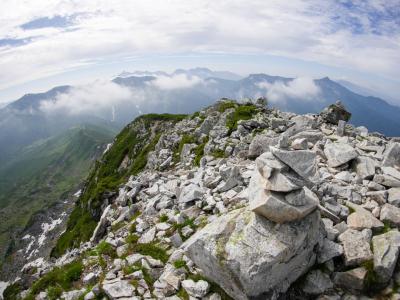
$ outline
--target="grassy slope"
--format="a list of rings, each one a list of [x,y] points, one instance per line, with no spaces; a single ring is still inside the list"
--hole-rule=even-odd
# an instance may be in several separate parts
[[[11,232],[16,229],[23,229],[33,214],[38,211],[50,206],[64,195],[76,189],[79,183],[85,178],[92,163],[94,155],[101,150],[99,146],[111,141],[114,135],[113,131],[100,127],[89,125],[84,125],[70,129],[55,137],[38,142],[26,148],[18,155],[18,159],[9,162],[0,168],[0,219],[0,254],[4,254]]]
[[[165,128],[186,117],[185,115],[156,114],[142,115],[128,125],[118,134],[112,147],[95,165],[88,177],[84,190],[75,207],[69,219],[65,233],[61,236],[52,252],[52,256],[60,256],[68,249],[72,247],[77,247],[81,242],[89,239],[100,217],[102,207],[104,204],[103,197],[105,192],[117,190],[118,186],[130,176],[138,173],[146,166],[147,160],[147,154],[152,151],[159,138],[161,133]],[[127,168],[121,169],[119,167],[126,156],[130,158],[130,163]]]

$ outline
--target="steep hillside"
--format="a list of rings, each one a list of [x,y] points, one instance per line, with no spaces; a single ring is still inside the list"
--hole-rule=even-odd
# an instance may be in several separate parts
[[[110,142],[115,133],[105,128],[88,125],[82,125],[70,129],[59,135],[45,140],[41,140],[25,148],[17,154],[18,158],[10,161],[0,167],[0,216],[1,220],[0,227],[0,252],[2,257],[7,253],[9,259],[20,248],[19,241],[21,237],[19,233],[26,227],[32,226],[32,219],[35,214],[49,209],[61,201],[71,198],[72,193],[76,192],[80,183],[85,177],[95,158],[102,153],[106,144]]]
[[[103,209],[108,203],[107,198],[111,198],[117,194],[118,186],[126,180],[130,175],[135,175],[145,168],[147,161],[147,156],[149,152],[153,150],[162,132],[173,126],[177,122],[183,119],[186,115],[170,115],[166,114],[160,115],[151,114],[142,116],[126,126],[116,138],[112,146],[105,154],[100,161],[97,161],[87,180],[81,195],[68,221],[66,232],[60,238],[52,253],[53,256],[59,256],[65,252],[68,248],[77,247],[83,241],[87,241],[91,236],[101,215]]]

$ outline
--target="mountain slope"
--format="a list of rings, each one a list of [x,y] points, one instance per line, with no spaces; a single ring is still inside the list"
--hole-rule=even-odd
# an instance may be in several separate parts
[[[45,210],[61,200],[66,200],[71,197],[71,193],[76,191],[80,183],[86,175],[94,159],[103,151],[106,144],[111,141],[115,133],[111,130],[91,125],[82,125],[70,129],[60,135],[44,140],[38,141],[20,151],[16,158],[1,166],[0,171],[0,217],[2,221],[0,225],[0,251],[1,257],[8,251],[9,256],[18,249],[17,245],[8,249],[11,237],[18,239],[18,233],[25,228],[34,214],[40,211]]]
[[[84,188],[74,210],[69,218],[66,231],[61,236],[52,252],[52,256],[58,257],[68,249],[78,246],[82,241],[86,241],[90,238],[105,207],[108,203],[104,200],[108,197],[112,197],[116,192],[119,185],[131,175],[135,175],[139,172],[146,166],[148,153],[153,150],[160,136],[161,132],[169,128],[182,119],[187,115],[150,114],[139,117],[123,129],[116,138],[110,150],[105,153],[100,161],[97,161],[94,167],[90,173]]]

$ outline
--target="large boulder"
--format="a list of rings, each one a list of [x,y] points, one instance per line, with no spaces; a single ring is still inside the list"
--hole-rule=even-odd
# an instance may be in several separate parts
[[[332,104],[325,108],[320,114],[321,118],[326,122],[336,125],[338,124],[339,120],[348,121],[350,120],[351,114],[351,113],[347,111],[340,101],[338,101],[334,104]]]
[[[250,144],[248,152],[248,157],[251,158],[255,158],[267,151],[269,151],[269,146],[274,146],[278,144],[279,137],[274,137],[263,134],[255,136]]]
[[[392,275],[398,259],[399,254],[400,240],[400,232],[397,230],[391,230],[386,233],[372,237],[372,242],[374,254],[374,270],[380,282],[385,283],[389,281]]]
[[[395,167],[393,166],[400,167],[400,143],[390,143],[388,147],[384,153],[384,156],[382,162],[382,166]]]
[[[259,299],[268,299],[286,291],[293,282],[303,274],[314,264],[316,256],[314,250],[319,238],[319,232],[320,216],[319,211],[315,211],[299,221],[277,225],[273,222],[244,208],[231,212],[218,218],[199,231],[183,244],[186,254],[197,266],[203,270],[205,276],[218,284],[232,297],[239,300],[260,297]]]
[[[327,162],[330,167],[337,167],[346,163],[350,161],[358,156],[358,154],[354,148],[351,145],[343,143],[327,143],[325,146],[324,152],[326,157],[328,161]]]

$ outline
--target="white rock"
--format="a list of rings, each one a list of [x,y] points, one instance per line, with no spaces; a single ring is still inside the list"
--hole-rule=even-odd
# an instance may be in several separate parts
[[[199,298],[204,297],[208,292],[210,287],[207,281],[201,280],[195,282],[192,280],[185,280],[183,281],[182,282],[182,286],[186,291],[188,294],[194,297]]]

